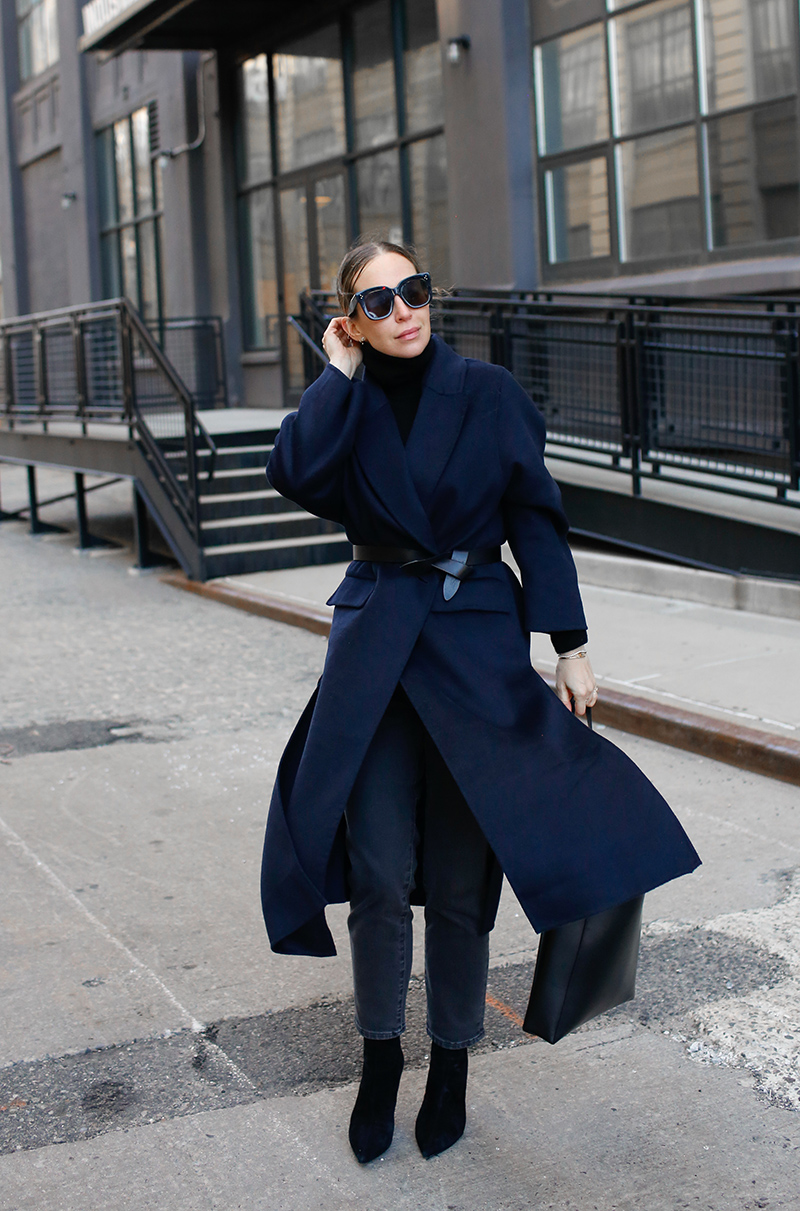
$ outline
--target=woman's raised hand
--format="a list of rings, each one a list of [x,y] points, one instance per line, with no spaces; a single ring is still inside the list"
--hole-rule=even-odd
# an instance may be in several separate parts
[[[556,670],[556,693],[560,700],[570,709],[573,701],[576,715],[584,716],[587,707],[593,707],[597,700],[597,686],[588,656],[572,657],[558,659]]]
[[[351,379],[363,360],[359,342],[352,339],[347,333],[345,317],[335,317],[329,324],[322,338],[322,346],[330,360],[330,364]]]

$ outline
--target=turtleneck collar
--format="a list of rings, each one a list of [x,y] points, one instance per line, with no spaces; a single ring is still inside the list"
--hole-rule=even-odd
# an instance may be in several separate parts
[[[435,346],[432,338],[423,351],[417,356],[410,358],[397,357],[377,351],[367,343],[361,349],[366,373],[384,389],[412,383],[416,380],[421,380],[433,356]]]

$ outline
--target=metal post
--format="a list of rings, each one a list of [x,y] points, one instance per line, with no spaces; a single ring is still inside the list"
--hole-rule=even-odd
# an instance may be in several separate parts
[[[76,389],[78,414],[81,421],[82,432],[85,436],[87,432],[86,414],[88,398],[83,322],[76,316],[71,319],[71,330],[75,368]]]
[[[642,353],[640,332],[632,312],[627,310],[624,319],[617,329],[622,343],[621,368],[624,385],[623,406],[624,441],[631,459],[632,496],[641,497],[641,456],[644,438],[643,427],[643,414],[646,407],[644,376],[644,358]]]
[[[30,530],[31,535],[47,533],[59,533],[64,532],[64,527],[41,521],[38,514],[38,501],[36,477],[36,466],[30,463],[27,467],[28,490],[29,500]]]
[[[118,313],[118,325],[120,344],[124,417],[128,424],[130,436],[134,437],[134,402],[135,396],[133,370],[132,334],[126,308],[122,305]]]
[[[80,472],[76,472],[74,477],[79,539],[79,549],[87,549],[93,546],[93,541],[88,529],[88,524],[85,493],[84,474]]]
[[[151,550],[149,542],[149,536],[150,526],[147,506],[135,482],[133,482],[133,512],[135,545],[137,554],[136,567],[141,570],[168,565],[169,561]]]
[[[37,408],[43,422],[43,430],[47,433],[47,387],[46,354],[44,339],[39,323],[33,322],[32,330],[34,370],[37,399]]]
[[[4,408],[8,418],[9,429],[13,429],[14,419],[14,381],[12,359],[12,346],[10,336],[7,328],[3,327],[2,332],[4,387]]]
[[[40,532],[40,523],[38,517],[38,507],[36,477],[36,468],[32,465],[27,465],[27,471],[30,521],[30,530],[31,534],[36,534]]]
[[[99,537],[90,533],[88,522],[88,515],[86,505],[86,490],[83,472],[76,472],[74,477],[75,481],[75,492],[80,550],[103,548],[115,548],[119,546],[117,542]],[[107,485],[102,483],[101,487]]]
[[[3,511],[2,506],[2,498],[0,494],[0,522],[7,520],[11,520],[16,519],[16,515]],[[2,467],[2,463],[0,463],[0,467]]]
[[[793,490],[797,490],[800,483],[800,344],[798,338],[798,319],[793,315],[787,323],[786,358],[787,417],[789,445],[789,487]],[[777,494],[785,499],[785,491]]]

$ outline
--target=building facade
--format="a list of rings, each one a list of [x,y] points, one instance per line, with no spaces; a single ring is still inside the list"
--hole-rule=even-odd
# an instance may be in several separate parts
[[[528,290],[536,287],[709,293],[800,290],[800,196],[798,190],[798,7],[795,0],[378,0],[171,2],[167,0],[0,0],[0,251],[6,317],[126,294],[152,323],[162,316],[217,314],[224,318],[231,402],[273,407],[296,398],[301,382],[299,347],[288,320],[304,287],[331,289],[336,265],[354,237],[369,233],[416,242],[439,285]]]

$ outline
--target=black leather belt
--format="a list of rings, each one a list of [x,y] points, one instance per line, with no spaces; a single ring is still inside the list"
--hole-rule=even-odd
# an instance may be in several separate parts
[[[445,575],[444,596],[448,601],[457,591],[461,581],[468,577],[474,567],[501,561],[501,546],[475,548],[469,551],[456,549],[449,554],[431,555],[419,549],[384,546],[363,545],[355,544],[353,550],[353,558],[359,561],[400,564],[403,571],[417,575],[434,568]]]

